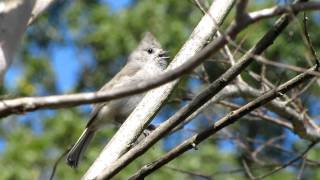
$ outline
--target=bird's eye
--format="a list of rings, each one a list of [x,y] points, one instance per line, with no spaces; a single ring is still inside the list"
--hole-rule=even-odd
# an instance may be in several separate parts
[[[147,49],[148,54],[152,54],[154,52],[153,49],[149,48],[150,49]]]

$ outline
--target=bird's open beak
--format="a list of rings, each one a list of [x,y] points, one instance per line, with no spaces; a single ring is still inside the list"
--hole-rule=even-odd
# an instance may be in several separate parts
[[[167,60],[167,59],[171,58],[167,55],[168,51],[162,51],[159,53],[159,57]]]

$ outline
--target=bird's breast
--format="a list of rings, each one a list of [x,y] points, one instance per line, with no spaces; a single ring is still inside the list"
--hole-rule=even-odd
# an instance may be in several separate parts
[[[127,97],[110,102],[110,105],[114,111],[113,113],[114,115],[114,120],[121,123],[126,120],[126,119],[135,108],[141,100],[143,98],[144,94],[139,94],[133,96]]]

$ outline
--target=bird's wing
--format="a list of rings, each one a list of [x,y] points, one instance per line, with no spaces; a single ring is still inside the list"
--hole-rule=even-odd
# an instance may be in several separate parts
[[[122,68],[120,72],[119,72],[106,84],[98,91],[103,91],[113,89],[116,85],[116,87],[120,87],[118,86],[122,84],[118,82],[123,82],[124,79],[129,79],[133,77],[141,68],[141,67],[136,66],[132,66],[129,68],[128,69],[128,64]]]
[[[122,70],[115,75],[109,82],[102,87],[99,91],[105,91],[113,89],[115,87],[120,87],[119,82],[121,82],[126,79],[128,79],[128,80],[136,74],[141,68],[139,67],[135,67],[127,68],[128,63],[126,66],[122,68]],[[87,124],[87,127],[95,120],[99,112],[108,102],[104,102],[106,103],[101,103],[95,104],[93,105],[93,109],[91,113],[91,116]]]

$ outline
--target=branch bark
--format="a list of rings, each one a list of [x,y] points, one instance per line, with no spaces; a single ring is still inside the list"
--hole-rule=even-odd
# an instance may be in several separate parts
[[[129,147],[141,133],[146,125],[147,125],[163,103],[167,98],[179,80],[175,80],[149,92],[139,104],[132,114],[128,118],[113,137],[83,177],[83,179],[93,179],[102,172],[102,170],[109,167],[114,162],[124,153],[128,150]],[[221,24],[233,5],[234,0],[216,0],[211,6],[207,15],[204,16],[194,30],[189,39],[184,45],[171,63],[168,69],[170,70],[180,66],[187,61],[189,57],[196,55],[203,47],[207,43],[208,39],[216,33],[217,29],[212,19],[213,17],[217,24]]]
[[[20,43],[20,41],[28,25],[32,22],[54,2],[54,0],[11,0],[9,1],[0,2],[0,81],[2,81],[5,73],[7,69],[10,65],[12,61],[14,55]]]
[[[143,167],[132,176],[128,179],[132,180],[137,179],[142,179],[157,169],[161,167],[190,149],[194,148],[200,143],[217,132],[225,127],[230,125],[234,123],[242,117],[255,109],[280,96],[284,93],[309,79],[313,76],[306,72],[299,75],[285,83],[279,87],[275,89],[269,91],[243,106],[231,112],[219,120],[212,126],[186,140],[182,143],[170,151],[165,155],[157,160]],[[317,71],[318,67],[316,66],[308,70],[310,71]],[[103,178],[108,178],[108,176],[104,176]],[[140,144],[137,146],[141,146],[144,144]]]
[[[137,84],[131,84],[120,89],[116,89],[108,92],[103,92],[81,93],[65,95],[55,95],[43,97],[27,97],[5,100],[0,103],[0,117],[4,117],[13,114],[21,114],[21,113],[34,111],[40,109],[53,109],[62,108],[85,104],[103,102],[109,101],[115,99],[140,93],[159,86],[174,80],[191,71],[209,57],[217,52],[223,46],[228,43],[228,39],[232,38],[246,27],[255,22],[262,19],[271,17],[282,13],[286,13],[288,11],[282,11],[276,14],[264,16],[265,15],[253,15],[260,11],[248,13],[246,20],[239,22],[234,22],[232,26],[229,27],[225,34],[209,44],[202,50],[187,60],[181,65],[166,72],[155,79],[147,79],[144,81]],[[7,68],[7,63],[6,59],[12,59],[4,56],[3,50],[4,45],[1,38],[3,38],[0,33],[0,76],[2,67]],[[301,8],[298,10],[303,10],[318,9],[305,6],[305,9]],[[0,20],[0,31],[2,26]],[[2,14],[0,11],[0,19]]]
[[[318,126],[310,119],[302,114],[299,113],[293,109],[287,106],[286,107],[286,102],[283,102],[279,100],[274,100],[267,104],[266,107],[270,110],[276,113],[280,116],[287,120],[293,125],[293,129],[292,130],[302,138],[304,139],[311,140],[316,140],[320,138],[320,130]],[[240,83],[235,86],[240,89],[238,90],[239,94],[244,94],[250,97],[257,97],[261,96],[261,92],[258,90],[249,86]],[[306,71],[307,73],[311,71]]]
[[[253,60],[252,55],[259,54],[272,44],[276,38],[284,29],[288,24],[290,20],[289,15],[283,15],[275,24],[259,41],[259,42],[244,55],[239,62],[230,68],[221,76],[206,89],[203,91],[187,105],[181,109],[166,121],[163,123],[146,138],[141,142],[141,146],[134,147],[112,164],[111,166],[104,169],[102,174],[98,175],[98,179],[106,179],[111,178],[135,159],[141,155],[145,152],[154,144],[172,130],[176,126],[183,121],[220,91],[248,66]],[[227,34],[234,38],[237,34],[239,29],[237,28],[241,28],[243,24],[238,24],[241,22],[234,22]],[[221,35],[223,41],[225,41],[227,37]],[[246,24],[247,20],[248,19],[244,19],[244,24]],[[217,40],[218,42],[222,39],[218,38]]]

